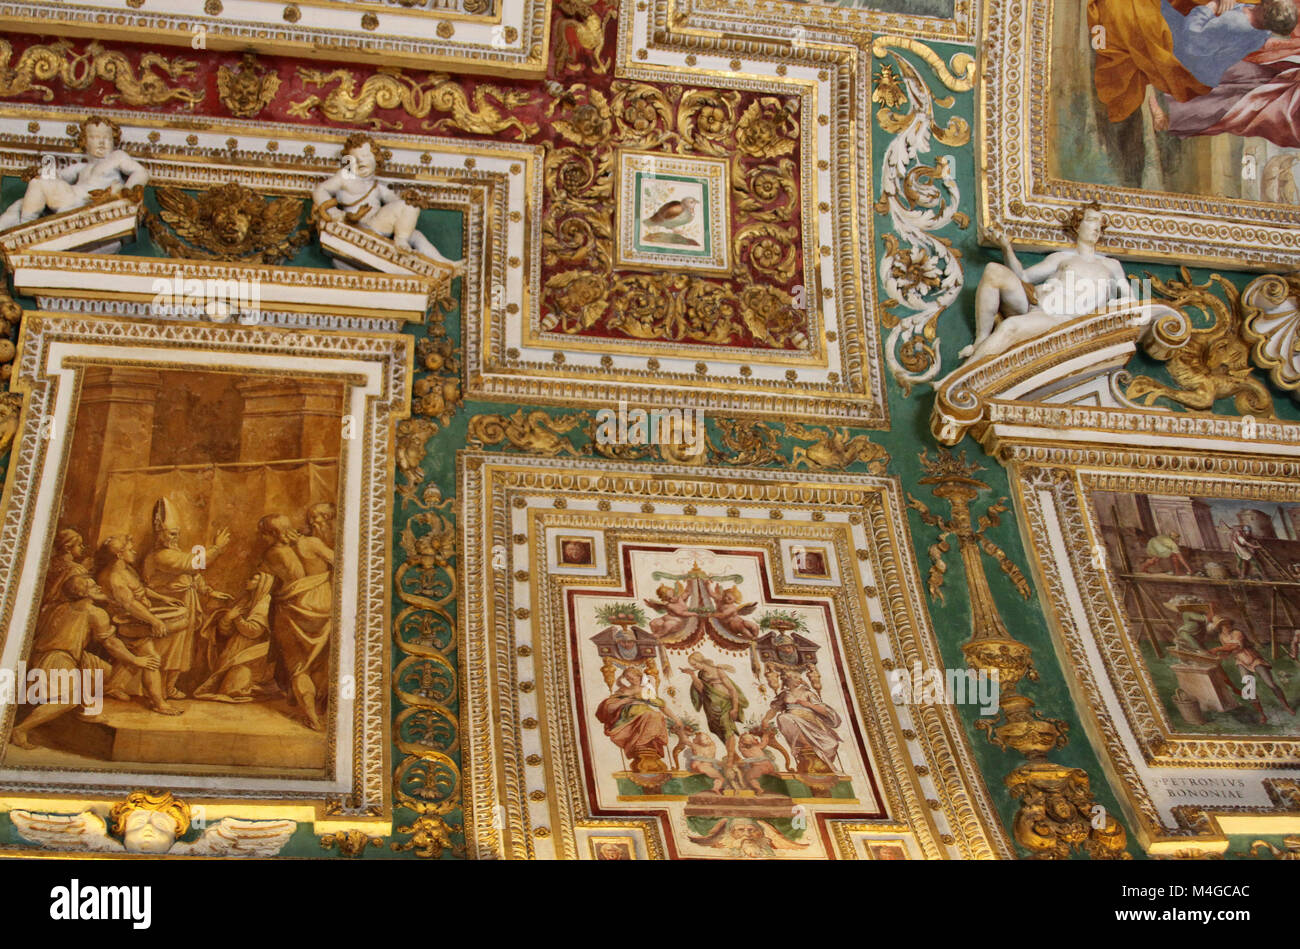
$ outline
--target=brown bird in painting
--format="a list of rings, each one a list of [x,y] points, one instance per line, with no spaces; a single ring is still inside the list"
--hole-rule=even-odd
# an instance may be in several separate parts
[[[643,224],[666,229],[674,232],[690,223],[694,218],[695,209],[699,204],[699,200],[694,197],[687,197],[680,200],[667,202],[663,205],[650,217],[644,220]]]

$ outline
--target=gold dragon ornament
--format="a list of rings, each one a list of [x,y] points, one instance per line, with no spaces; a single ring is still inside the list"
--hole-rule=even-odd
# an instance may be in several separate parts
[[[843,469],[855,463],[865,463],[872,474],[879,475],[884,473],[890,461],[889,455],[885,448],[873,442],[865,435],[850,436],[845,428],[826,430],[808,428],[797,422],[788,422],[785,433],[794,440],[812,442],[808,447],[797,446],[792,449],[791,467],[806,466],[809,470],[822,471]]]
[[[785,461],[780,446],[780,432],[767,423],[749,420],[717,419],[716,423],[720,440],[726,452],[713,448],[713,460],[735,466],[758,467],[778,462],[784,465]]]
[[[323,96],[314,95],[288,106],[288,113],[298,118],[309,119],[315,108],[332,121],[354,124],[368,123],[374,128],[400,129],[401,123],[374,117],[376,109],[401,109],[414,118],[423,119],[433,111],[452,113],[447,118],[421,123],[424,130],[439,131],[448,126],[478,135],[492,136],[513,128],[521,140],[537,133],[539,126],[501,111],[517,109],[532,104],[533,98],[529,92],[481,84],[474,89],[472,100],[458,82],[445,74],[429,72],[423,80],[407,76],[400,68],[384,67],[366,78],[358,90],[356,77],[348,68],[327,72],[299,67],[299,78],[307,86],[337,85]]]
[[[74,53],[72,42],[65,40],[27,47],[12,66],[13,47],[8,40],[0,39],[0,97],[11,98],[36,90],[47,103],[54,99],[54,91],[42,82],[58,79],[67,90],[85,90],[98,79],[114,84],[117,92],[102,97],[104,105],[122,103],[129,106],[158,105],[176,100],[185,108],[192,108],[204,98],[204,91],[172,86],[167,82],[191,78],[197,65],[195,61],[177,57],[171,60],[150,51],[140,56],[138,73],[123,53],[106,49],[98,42],[91,42],[82,53]]]
[[[241,117],[252,117],[268,105],[280,88],[281,81],[276,72],[260,67],[255,53],[245,53],[239,66],[234,69],[224,65],[219,68],[217,77],[219,98],[222,103],[233,115]]]
[[[581,426],[585,419],[581,414],[553,417],[541,410],[520,409],[510,416],[496,415],[476,415],[470,421],[467,434],[467,446],[474,450],[508,441],[511,446],[527,452],[553,457],[566,453],[576,456],[581,453],[569,439],[561,436]]]
[[[146,214],[146,225],[152,237],[171,257],[261,263],[275,263],[289,259],[309,238],[309,232],[301,226],[303,202],[295,198],[266,199],[238,183],[231,182],[191,197],[179,188],[161,187],[155,191],[161,210],[161,216]]]

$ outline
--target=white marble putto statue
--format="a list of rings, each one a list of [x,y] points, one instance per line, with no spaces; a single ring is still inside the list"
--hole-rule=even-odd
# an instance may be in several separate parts
[[[78,143],[83,153],[80,159],[59,168],[56,156],[48,155],[42,157],[40,173],[28,183],[24,196],[10,205],[0,217],[0,232],[37,220],[44,215],[62,213],[105,201],[129,191],[138,199],[139,191],[149,180],[148,170],[120,148],[121,131],[113,121],[97,116],[82,121]]]
[[[342,151],[343,167],[313,190],[313,211],[318,220],[342,222],[390,240],[400,249],[410,251],[442,264],[457,264],[442,255],[417,227],[419,208],[409,204],[390,187],[376,177],[383,164],[382,149],[367,135],[359,133],[347,137]]]

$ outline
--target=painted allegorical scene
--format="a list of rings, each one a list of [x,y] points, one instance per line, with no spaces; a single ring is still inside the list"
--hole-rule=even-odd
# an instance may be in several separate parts
[[[103,674],[103,707],[94,715],[69,705],[20,706],[5,747],[4,764],[10,767],[85,767],[304,776],[326,769],[336,606],[334,537],[342,432],[343,383],[333,380],[210,371],[94,366],[82,370],[56,532],[51,539],[42,597],[26,657],[29,668],[91,670]]]
[[[630,576],[633,596],[611,596],[609,591],[571,591],[570,602],[586,758],[597,808],[608,813],[653,813],[667,809],[676,847],[684,855],[730,857],[823,856],[815,819],[818,809],[878,816],[877,794],[841,667],[830,609],[822,602],[773,598],[766,577],[764,552],[624,547],[625,576]]]
[[[1300,204],[1300,128],[1294,103],[1300,92],[1300,37],[1296,0],[1210,0],[1091,0],[1085,4],[1053,4],[1052,68],[1049,163],[1052,176],[1078,182],[1293,205]]]
[[[1175,733],[1300,736],[1300,720],[1295,716],[1300,690],[1300,504],[1104,492],[1094,492],[1093,501],[1115,601],[1122,605],[1131,647],[1141,658]]]

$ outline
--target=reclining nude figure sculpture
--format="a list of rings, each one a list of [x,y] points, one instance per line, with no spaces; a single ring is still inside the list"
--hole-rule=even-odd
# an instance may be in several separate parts
[[[972,361],[1002,353],[1014,345],[1042,335],[1072,319],[1134,299],[1126,276],[1119,260],[1097,253],[1096,246],[1105,224],[1100,206],[1094,203],[1075,209],[1066,227],[1075,235],[1075,248],[1050,254],[1038,263],[1024,268],[1006,236],[995,229],[985,233],[1003,248],[1006,264],[992,262],[985,267],[976,290],[976,339],[959,353],[960,358]]]

